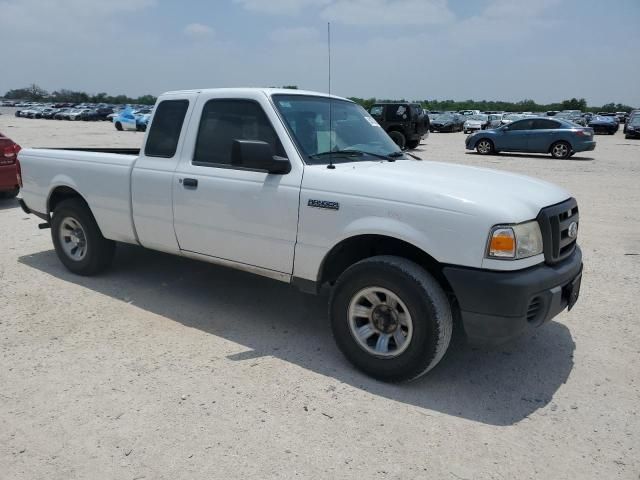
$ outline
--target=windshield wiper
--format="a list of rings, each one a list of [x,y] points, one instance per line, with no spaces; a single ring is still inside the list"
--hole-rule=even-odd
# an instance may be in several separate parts
[[[384,155],[361,150],[349,149],[341,149],[343,150],[328,151],[315,154],[309,155],[309,158],[316,159],[328,156],[338,155],[349,156],[362,156],[367,155],[386,160],[390,162],[394,162],[397,158],[402,156],[403,152],[399,151],[393,152],[388,155]]]

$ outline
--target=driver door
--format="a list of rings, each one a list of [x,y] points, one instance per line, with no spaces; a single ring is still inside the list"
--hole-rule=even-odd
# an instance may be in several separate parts
[[[527,151],[529,138],[533,131],[533,120],[529,119],[522,120],[519,120],[512,123],[503,129],[501,134],[498,138],[500,143],[496,146],[498,150],[521,151]]]
[[[280,139],[287,138],[282,125],[269,105],[266,97],[258,92],[251,98],[224,97],[232,94],[200,94],[195,111],[202,111],[201,119],[193,118],[199,124],[190,128],[191,132],[173,180],[174,226],[180,250],[255,267],[270,271],[291,274],[293,270],[294,249],[297,235],[298,212],[302,167],[299,162],[291,161],[291,171],[287,174],[272,174],[231,165],[231,150],[235,139],[264,141],[272,145],[274,153],[292,160],[296,157],[292,145],[289,141],[285,150]]]

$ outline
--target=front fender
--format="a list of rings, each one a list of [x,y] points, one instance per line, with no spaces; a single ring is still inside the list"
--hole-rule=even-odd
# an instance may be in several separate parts
[[[436,248],[432,241],[426,233],[418,230],[414,227],[396,218],[393,218],[393,213],[388,211],[388,216],[370,216],[357,219],[347,225],[336,240],[334,246],[350,238],[362,235],[377,235],[389,237],[404,241],[413,245],[427,253],[439,261]]]

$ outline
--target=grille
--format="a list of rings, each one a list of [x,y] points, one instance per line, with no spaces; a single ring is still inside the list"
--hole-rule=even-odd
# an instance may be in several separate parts
[[[528,322],[534,322],[538,316],[540,310],[542,305],[542,301],[539,297],[535,297],[530,303],[527,310],[526,317]]]
[[[545,261],[548,264],[554,264],[559,262],[571,255],[575,249],[576,245],[576,238],[569,237],[569,227],[574,222],[579,225],[579,213],[577,203],[573,197],[564,202],[548,207],[542,209],[537,218],[541,230],[543,241]]]

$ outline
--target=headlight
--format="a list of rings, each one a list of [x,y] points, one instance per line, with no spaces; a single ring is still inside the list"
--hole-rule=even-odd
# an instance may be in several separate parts
[[[530,221],[525,223],[514,225],[499,226],[493,227],[489,237],[487,252],[487,258],[508,259],[520,259],[529,257],[543,253],[543,244],[541,232],[537,221]]]

